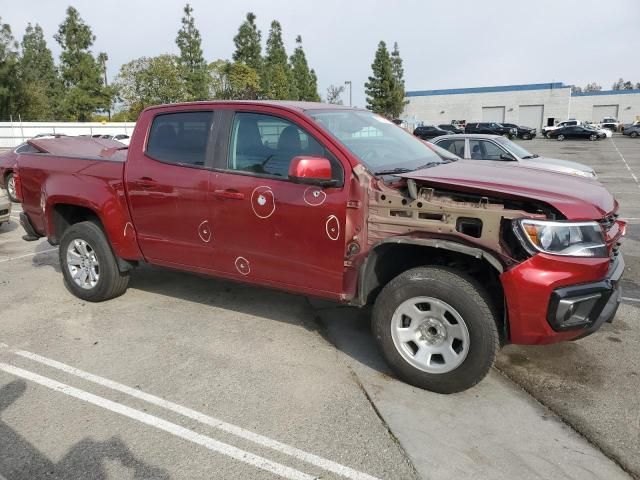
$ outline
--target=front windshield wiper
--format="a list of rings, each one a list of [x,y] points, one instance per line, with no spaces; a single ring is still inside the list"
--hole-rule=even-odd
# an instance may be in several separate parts
[[[378,176],[379,175],[390,175],[406,173],[413,171],[413,169],[405,168],[393,168],[395,169],[390,169],[382,170],[374,172],[374,175]]]

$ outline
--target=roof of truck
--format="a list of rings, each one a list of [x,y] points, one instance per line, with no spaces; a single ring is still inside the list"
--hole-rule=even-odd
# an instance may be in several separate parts
[[[158,105],[149,107],[145,110],[171,108],[183,106],[202,105],[209,105],[213,106],[218,105],[248,105],[271,106],[285,108],[298,111],[331,109],[342,110],[356,109],[357,108],[342,105],[330,104],[318,102],[297,101],[283,100],[216,100],[212,101],[207,101],[189,102]]]

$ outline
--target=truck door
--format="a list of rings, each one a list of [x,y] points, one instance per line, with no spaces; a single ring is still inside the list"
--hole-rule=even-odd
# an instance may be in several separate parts
[[[271,114],[228,110],[228,151],[216,161],[216,170],[212,177],[213,242],[215,268],[237,277],[268,284],[276,284],[300,291],[323,291],[337,296],[343,289],[343,265],[345,253],[345,225],[347,193],[344,183],[344,168],[333,153],[300,125],[275,113]],[[289,165],[295,156],[319,156],[327,158],[332,162],[332,173],[339,185],[330,189],[290,182],[288,178]]]
[[[131,148],[125,171],[125,179],[130,208],[140,247],[146,258],[156,263],[180,266],[208,266],[210,255],[210,213],[208,199],[210,172],[208,163],[210,138],[214,120],[213,111],[191,110],[157,114],[151,119],[146,144],[140,138]]]

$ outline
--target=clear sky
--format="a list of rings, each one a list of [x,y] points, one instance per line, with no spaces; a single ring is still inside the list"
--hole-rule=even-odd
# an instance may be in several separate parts
[[[580,86],[595,80],[607,90],[618,77],[640,83],[640,57],[637,44],[640,35],[640,0],[537,0],[526,2],[510,0],[438,0],[325,0],[321,1],[289,0],[192,0],[196,22],[203,39],[203,50],[208,61],[230,57],[233,51],[233,38],[247,11],[254,11],[265,41],[271,19],[278,19],[282,23],[285,43],[290,55],[297,34],[301,34],[309,63],[318,73],[320,94],[324,97],[328,85],[353,81],[353,104],[365,106],[364,87],[378,42],[384,39],[390,47],[397,40],[404,63],[407,90],[415,90],[559,81]],[[21,39],[28,21],[42,26],[56,58],[60,51],[52,36],[64,18],[67,5],[74,5],[96,35],[95,52],[106,51],[111,59],[108,64],[109,76],[113,77],[122,64],[137,57],[176,52],[175,38],[185,2],[174,0],[75,0],[71,3],[54,0],[0,0],[2,22],[10,24],[16,38]]]

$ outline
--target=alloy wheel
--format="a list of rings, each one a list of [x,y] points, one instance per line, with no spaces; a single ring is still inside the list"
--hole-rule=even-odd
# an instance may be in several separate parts
[[[75,284],[84,289],[88,290],[93,288],[97,285],[100,275],[100,271],[99,262],[95,251],[89,243],[82,239],[75,239],[67,246],[66,259],[67,267]]]

